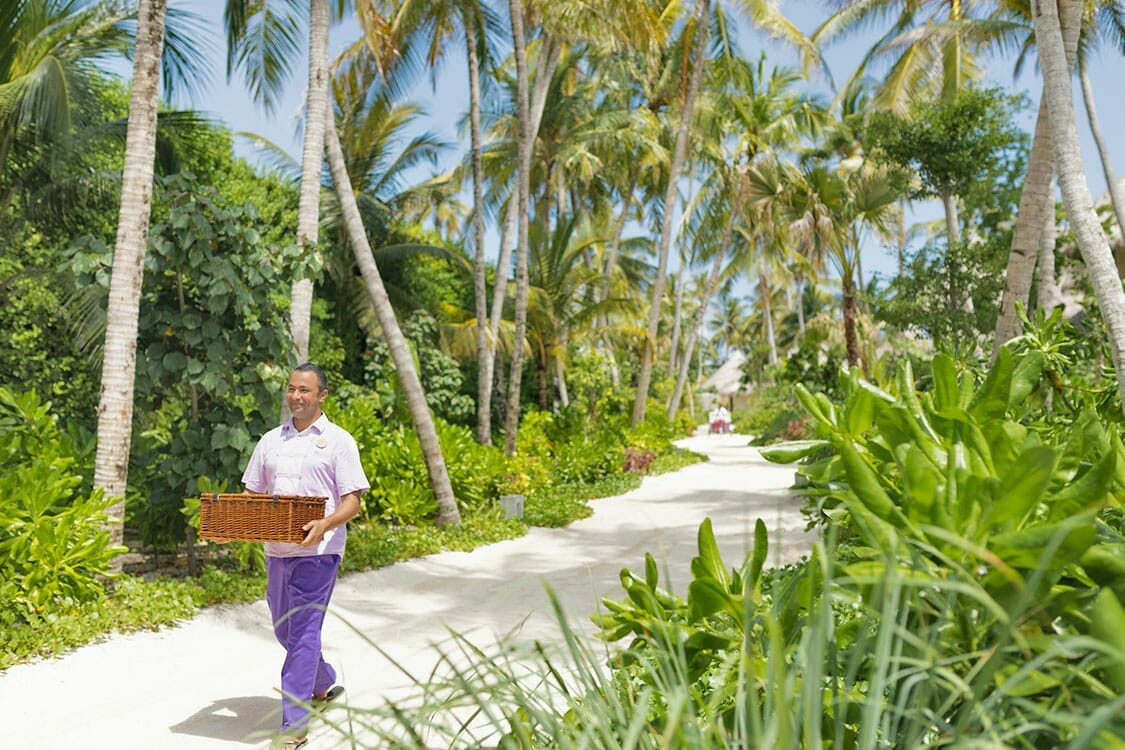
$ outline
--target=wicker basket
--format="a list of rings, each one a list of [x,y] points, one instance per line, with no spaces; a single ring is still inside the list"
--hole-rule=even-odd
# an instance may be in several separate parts
[[[298,496],[245,493],[237,494],[205,493],[200,496],[200,538],[221,541],[300,542],[308,535],[301,529],[307,522],[324,518],[326,498]]]

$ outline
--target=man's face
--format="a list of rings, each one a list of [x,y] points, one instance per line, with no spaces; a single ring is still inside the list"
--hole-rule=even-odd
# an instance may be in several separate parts
[[[294,371],[290,377],[286,392],[286,400],[288,407],[294,418],[299,421],[315,419],[320,413],[321,405],[327,394],[327,390],[319,391],[316,373],[309,371]]]

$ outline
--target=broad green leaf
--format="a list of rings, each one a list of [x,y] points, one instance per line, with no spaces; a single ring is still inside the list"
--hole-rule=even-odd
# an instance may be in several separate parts
[[[934,380],[933,398],[935,409],[939,411],[944,409],[959,407],[960,393],[955,365],[951,357],[944,353],[938,353],[934,358],[932,362],[933,382]]]
[[[765,447],[760,450],[760,455],[767,460],[774,463],[785,464],[792,463],[808,456],[818,453],[831,444],[828,440],[811,440],[789,441]]]
[[[903,510],[909,517],[932,523],[934,522],[932,515],[937,497],[938,487],[942,480],[940,470],[917,445],[910,445],[903,470]]]
[[[997,359],[991,367],[970,406],[969,410],[977,419],[982,421],[1003,418],[1007,410],[1012,389],[1012,381],[1015,364],[1011,352],[1006,348],[1001,348]]]
[[[1096,531],[1093,524],[1093,513],[1087,513],[1058,523],[1040,524],[1015,531],[995,535],[989,540],[988,547],[1003,561],[1014,568],[1029,569],[1042,565],[1055,569],[1077,562],[1096,540]],[[1046,554],[1054,549],[1053,554]]]
[[[723,611],[736,618],[741,618],[741,597],[732,595],[720,581],[712,578],[697,578],[688,585],[688,599],[692,622],[697,622],[704,617]]]
[[[645,581],[648,586],[655,590],[659,582],[659,575],[656,562],[652,555],[646,552],[645,557]]]
[[[1117,471],[1118,457],[1116,451],[1107,451],[1086,471],[1082,473],[1057,493],[1052,500],[1049,515],[1050,520],[1061,520],[1087,509],[1100,508],[1109,502]]]
[[[693,576],[697,578],[712,577],[725,587],[729,584],[729,576],[722,559],[713,532],[711,519],[707,517],[702,521],[697,534],[699,556],[693,559],[691,565]]]
[[[1103,588],[1098,594],[1091,609],[1091,633],[1105,643],[1109,651],[1102,659],[1103,667],[1113,687],[1120,693],[1125,694],[1125,608],[1110,589]]]
[[[859,501],[876,516],[884,520],[898,519],[900,515],[893,502],[881,484],[877,474],[867,463],[852,443],[846,442],[841,445],[841,456],[844,464],[847,481]]]
[[[844,408],[843,426],[847,434],[853,437],[859,437],[870,428],[874,421],[876,410],[876,404],[874,396],[864,388],[856,388],[847,398]]]
[[[186,368],[187,364],[187,359],[183,353],[176,351],[172,351],[164,355],[162,362],[164,369],[171,373],[178,373]]]
[[[1008,396],[1007,409],[1011,409],[1023,402],[1036,386],[1041,379],[1044,362],[1043,354],[1033,351],[1025,354],[1016,365],[1013,372]]]
[[[1020,523],[1043,499],[1054,470],[1055,450],[1040,446],[1024,451],[1008,468],[1000,482],[992,507],[988,509],[982,521],[985,526],[1006,525],[1018,527]]]

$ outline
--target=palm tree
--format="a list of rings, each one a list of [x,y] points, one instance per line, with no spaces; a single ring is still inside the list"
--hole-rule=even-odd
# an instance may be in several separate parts
[[[141,0],[138,7],[134,70],[122,182],[121,202],[108,300],[102,376],[98,410],[97,442],[93,485],[117,501],[107,510],[113,542],[119,544],[123,538],[124,505],[133,419],[133,403],[139,304],[149,223],[156,140],[156,125],[166,9],[165,0]]]
[[[639,425],[644,419],[655,353],[655,344],[659,325],[669,250],[671,245],[675,207],[679,189],[679,179],[685,160],[695,102],[706,64],[711,12],[711,0],[700,0],[690,22],[685,30],[683,40],[686,49],[694,48],[691,58],[693,62],[681,105],[679,121],[675,134],[675,142],[665,190],[656,275],[653,286],[646,335],[642,342],[642,351],[632,418],[633,427]]]
[[[469,81],[470,164],[473,202],[474,289],[475,293],[477,352],[489,351],[489,327],[483,322],[489,320],[485,255],[485,230],[484,173],[482,160],[481,91],[481,68],[489,66],[494,56],[497,19],[491,9],[477,0],[448,0],[441,2],[410,0],[398,0],[392,25],[405,35],[421,33],[429,37],[426,57],[431,69],[436,68],[444,54],[445,41],[454,35],[458,28],[463,31]],[[478,356],[477,441],[483,444],[491,443],[491,359],[486,356]]]
[[[409,347],[401,332],[373,257],[352,187],[336,127],[334,115],[326,119],[326,141],[328,161],[350,241],[385,337],[411,414],[415,430],[420,442],[431,484],[438,506],[437,523],[439,527],[460,525],[460,516],[434,425]]]
[[[1043,243],[1040,233],[1046,221],[1054,216],[1054,185],[1055,167],[1049,116],[1045,95],[1041,95],[1040,102],[1024,184],[1014,230],[994,339],[993,357],[997,356],[1000,347],[1019,333],[1020,324],[1017,309],[1018,304],[1027,305],[1036,264]],[[1086,57],[1085,50],[1093,47],[1092,42],[1080,46],[1083,18],[1082,3],[1062,6],[1058,14],[1067,62],[1071,70],[1077,59]],[[1008,2],[1009,14],[1022,21],[1031,20],[1031,8],[1023,2]],[[1038,35],[1028,33],[1016,70],[1017,74],[1032,43],[1037,44]],[[1097,34],[1096,29],[1089,29],[1088,38]],[[1092,122],[1097,118],[1090,108]],[[1092,98],[1086,104],[1092,108]],[[1103,169],[1108,167],[1103,159]]]
[[[1121,402],[1125,406],[1125,347],[1125,296],[1109,244],[1097,218],[1082,168],[1076,121],[1072,98],[1071,71],[1059,18],[1080,11],[1082,0],[1064,0],[1058,10],[1049,2],[1032,4],[1039,58],[1044,80],[1044,99],[1047,104],[1053,149],[1063,198],[1074,234],[1092,283],[1110,337]]]
[[[857,295],[856,270],[862,234],[868,227],[885,236],[890,233],[890,222],[894,215],[897,196],[886,173],[867,164],[847,165],[835,170],[819,165],[797,170],[789,165],[766,163],[750,168],[748,193],[751,207],[783,217],[796,240],[806,244],[814,266],[831,263],[841,282],[843,319],[848,364],[860,364],[857,330]]]
[[[530,123],[529,78],[524,23],[524,12],[520,0],[508,0],[517,82],[517,182],[516,187],[518,232],[516,262],[516,283],[514,313],[514,332],[515,344],[512,354],[505,422],[505,451],[509,456],[515,453],[520,409],[520,392],[523,358],[523,343],[526,333],[527,300],[529,291],[528,262],[531,149],[532,133]]]
[[[890,28],[872,46],[852,76],[851,81],[867,76],[874,66],[884,69],[883,84],[873,101],[875,109],[902,112],[911,102],[920,99],[947,99],[981,73],[977,54],[991,46],[1010,42],[1019,32],[1012,25],[998,20],[992,4],[962,0],[937,0],[933,2],[917,2],[913,0],[836,0],[838,8],[813,34],[812,41],[821,46],[826,46],[844,35],[879,24],[889,17],[895,18]]]

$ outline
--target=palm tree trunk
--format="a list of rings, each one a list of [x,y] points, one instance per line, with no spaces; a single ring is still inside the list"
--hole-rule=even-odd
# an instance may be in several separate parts
[[[166,0],[139,0],[134,65],[122,180],[121,200],[108,301],[102,376],[99,400],[94,485],[115,501],[107,510],[107,523],[113,544],[122,544],[132,425],[139,307],[151,209],[159,87],[166,7]],[[120,570],[120,560],[111,564],[115,571]]]
[[[474,282],[477,328],[478,374],[477,425],[477,442],[488,445],[491,441],[491,367],[489,353],[491,349],[489,338],[485,250],[484,246],[485,238],[483,188],[483,169],[481,151],[480,74],[477,48],[476,25],[466,11],[463,23],[465,31],[469,73],[471,163],[473,187],[475,260],[474,265]]]
[[[558,390],[560,405],[565,408],[570,404],[568,391],[565,378],[565,364],[563,356],[556,356],[554,361],[555,363],[555,374],[556,386]],[[557,343],[558,351],[563,352],[566,350],[566,346],[565,341]]]
[[[759,294],[762,300],[764,320],[766,331],[767,344],[769,349],[768,358],[769,364],[774,365],[778,363],[778,355],[776,341],[776,337],[772,315],[772,308],[770,298],[770,290],[767,278],[764,273],[759,273]]]
[[[664,201],[657,271],[653,286],[646,335],[642,343],[642,352],[631,424],[635,427],[644,420],[655,352],[672,231],[679,178],[685,159],[695,101],[706,62],[711,4],[710,0],[700,0],[695,32],[697,36],[693,67],[682,107]]]
[[[1044,98],[1048,103],[1053,148],[1060,186],[1069,219],[1095,292],[1110,339],[1121,400],[1125,406],[1125,295],[1109,243],[1099,223],[1083,172],[1068,64],[1058,12],[1053,2],[1039,0],[1032,3],[1037,44],[1044,83]],[[1081,13],[1081,0],[1062,0],[1062,15]]]
[[[898,274],[900,277],[905,275],[905,262],[907,246],[907,238],[905,214],[906,202],[906,198],[900,198],[899,203],[899,210],[897,224],[897,252]]]
[[[795,280],[797,301],[796,299],[796,312],[798,324],[798,328],[799,340],[803,340],[805,332],[804,301],[803,303],[804,287],[803,274],[797,274]]]
[[[1078,66],[1079,76],[1090,129],[1097,148],[1116,220],[1123,239],[1125,239],[1125,200],[1118,179],[1113,170],[1108,147],[1097,116],[1092,86],[1084,60],[1080,60]]]
[[[1061,290],[1056,280],[1055,246],[1057,231],[1054,210],[1044,213],[1044,224],[1040,238],[1040,245],[1036,269],[1037,307],[1045,311],[1049,311],[1062,302]]]
[[[637,177],[635,172],[630,175],[629,189],[622,196],[623,202],[619,216],[615,223],[612,238],[607,250],[606,258],[603,272],[603,281],[608,284],[612,278],[616,268],[621,239],[634,198]],[[609,319],[607,314],[603,312],[599,316],[600,324],[604,332],[599,340],[599,346],[608,356],[611,382],[615,388],[620,386],[620,374],[612,344],[608,334]],[[600,289],[596,292],[599,303],[606,298],[606,289]]]
[[[680,360],[674,390],[668,405],[667,416],[671,420],[679,410],[686,383],[694,348],[703,325],[704,319],[712,298],[719,286],[726,249],[729,245],[737,216],[741,213],[741,196],[735,203],[727,219],[719,247],[708,274],[703,297],[700,301],[700,305],[694,314],[688,333],[683,354]]]
[[[505,451],[507,455],[514,455],[519,419],[524,339],[526,335],[526,319],[529,290],[528,268],[531,130],[530,126],[529,89],[522,7],[520,0],[508,0],[517,73],[518,141],[517,194],[518,237],[516,271],[516,291],[514,309],[514,336],[505,425]]]
[[[1051,127],[1044,91],[1041,96],[1037,118],[1015,225],[997,322],[992,357],[996,358],[1002,345],[1019,334],[1020,323],[1016,310],[1016,303],[1028,305],[1035,263],[1039,253],[1038,235],[1044,223],[1043,212],[1054,209],[1051,190],[1055,167]],[[1067,69],[1071,69],[1076,55],[1081,8],[1076,11],[1068,5],[1068,11],[1061,17]]]
[[[437,527],[460,526],[461,519],[434,424],[409,347],[402,334],[379,273],[358,208],[334,121],[334,116],[325,117],[325,131],[328,160],[337,196],[340,203],[346,229],[356,260],[388,346],[403,390],[425,461],[432,489],[438,505]]]
[[[846,356],[849,367],[858,366],[860,362],[858,346],[857,325],[857,307],[854,283],[849,273],[842,280],[842,301]]]
[[[300,186],[297,241],[306,253],[317,253],[321,179],[324,151],[326,114],[329,110],[328,65],[328,37],[329,15],[328,0],[311,0],[310,9],[309,63],[304,140]],[[312,279],[300,279],[294,283],[291,293],[290,317],[293,340],[298,362],[308,361],[313,285]]]
[[[669,362],[668,369],[670,373],[678,370],[677,364],[682,324],[681,324],[684,291],[687,281],[686,264],[682,264],[680,273],[672,279],[675,289],[673,310],[672,333],[669,348]]]

